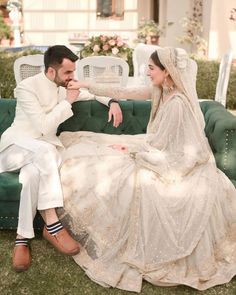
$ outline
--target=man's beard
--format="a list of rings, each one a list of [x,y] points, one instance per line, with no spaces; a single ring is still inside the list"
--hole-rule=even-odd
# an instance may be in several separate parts
[[[66,88],[68,84],[71,79],[64,81],[59,78],[58,71],[56,71],[55,77],[53,81],[54,81],[54,83],[58,86],[64,87]]]

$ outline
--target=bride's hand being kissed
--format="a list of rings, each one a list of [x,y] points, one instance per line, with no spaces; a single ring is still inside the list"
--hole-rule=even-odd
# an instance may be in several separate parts
[[[110,147],[117,150],[124,152],[128,152],[128,147],[120,144],[113,144],[108,147]]]
[[[67,86],[67,89],[77,89],[84,88],[88,88],[88,83],[84,81],[72,80],[70,81],[69,82]]]

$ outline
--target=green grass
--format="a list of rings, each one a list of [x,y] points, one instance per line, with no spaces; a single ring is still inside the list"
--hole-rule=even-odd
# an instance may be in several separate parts
[[[93,282],[86,276],[84,272],[74,261],[71,257],[67,257],[56,252],[46,241],[42,239],[40,234],[37,234],[35,239],[31,241],[32,257],[32,261],[30,269],[26,272],[22,273],[17,273],[12,270],[11,260],[12,258],[12,251],[14,243],[15,235],[14,231],[0,230],[0,295],[9,295],[13,294],[18,295],[22,294],[27,295],[41,294],[64,295],[82,295],[86,294],[97,295],[111,295],[138,294],[136,293],[109,288],[104,288]],[[212,288],[208,290],[200,292],[185,286],[171,287],[157,287],[145,282],[144,282],[141,294],[144,295],[193,295],[197,294],[212,295],[236,295],[236,276],[230,283]]]

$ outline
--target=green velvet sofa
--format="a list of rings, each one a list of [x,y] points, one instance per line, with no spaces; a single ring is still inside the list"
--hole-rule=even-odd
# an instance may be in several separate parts
[[[150,102],[146,101],[121,101],[120,105],[123,111],[123,122],[118,128],[114,128],[111,123],[107,123],[108,113],[107,107],[95,101],[87,101],[83,102],[77,102],[73,104],[73,109],[74,115],[58,127],[58,134],[64,131],[76,131],[81,130],[99,132],[113,134],[111,133],[122,134],[134,134],[145,133],[150,113]],[[236,117],[231,114],[219,103],[212,101],[202,101],[200,104],[206,123],[205,131],[216,160],[217,165],[230,179],[236,188]],[[18,180],[18,172],[6,172],[0,174],[0,229],[15,229],[17,225],[17,219],[21,186]],[[0,99],[0,137],[3,132],[13,121],[15,110],[15,99]],[[42,228],[42,220],[38,213],[35,220],[35,228],[38,229]]]

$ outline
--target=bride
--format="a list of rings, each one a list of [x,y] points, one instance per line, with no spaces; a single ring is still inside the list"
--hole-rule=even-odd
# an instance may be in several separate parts
[[[61,216],[82,245],[81,253],[73,257],[92,280],[106,287],[110,286],[140,293],[143,279],[157,286],[187,285],[202,291],[213,286],[229,282],[236,273],[236,189],[225,174],[216,167],[215,161],[204,132],[204,120],[199,105],[195,86],[197,69],[194,61],[189,58],[183,49],[160,48],[150,56],[148,74],[153,84],[152,88],[123,89],[92,85],[79,81],[70,82],[69,88],[87,88],[98,95],[109,96],[117,100],[121,98],[146,99],[152,98],[152,108],[146,134],[134,135],[118,135],[98,134],[90,132],[62,133],[61,139],[66,147],[64,154],[64,161],[61,168],[61,179],[64,193],[65,203]]]

